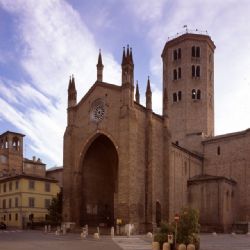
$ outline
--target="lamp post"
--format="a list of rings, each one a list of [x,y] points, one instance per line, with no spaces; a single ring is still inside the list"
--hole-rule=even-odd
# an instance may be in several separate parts
[[[175,214],[174,218],[175,222],[175,247],[176,247],[177,233],[177,231],[178,233],[177,228],[178,230],[177,225],[180,218],[178,214]]]

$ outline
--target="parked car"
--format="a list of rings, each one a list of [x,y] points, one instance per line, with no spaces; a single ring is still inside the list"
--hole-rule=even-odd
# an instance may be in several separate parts
[[[0,229],[5,230],[7,227],[5,223],[4,222],[0,222]]]

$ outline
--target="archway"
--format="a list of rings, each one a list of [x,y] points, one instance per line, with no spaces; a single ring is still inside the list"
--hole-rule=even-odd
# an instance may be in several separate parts
[[[115,210],[117,194],[117,183],[118,161],[118,157],[116,149],[112,141],[106,136],[101,134],[93,141],[85,153],[82,165],[82,194],[81,217],[81,224],[83,225],[87,224],[90,226],[110,226],[114,224]]]

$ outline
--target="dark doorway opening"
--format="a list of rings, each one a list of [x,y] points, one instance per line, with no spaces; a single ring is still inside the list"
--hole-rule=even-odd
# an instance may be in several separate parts
[[[116,201],[117,195],[117,182],[118,160],[117,152],[115,146],[109,138],[103,135],[99,135],[90,145],[84,157],[83,164],[82,191],[81,220],[82,225],[109,227],[114,225]]]

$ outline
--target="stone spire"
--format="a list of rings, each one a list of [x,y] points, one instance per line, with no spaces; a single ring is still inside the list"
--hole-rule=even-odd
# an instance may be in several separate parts
[[[133,59],[132,48],[130,48],[129,61],[133,66],[134,64],[133,63]]]
[[[104,66],[102,62],[102,59],[101,50],[99,50],[98,62],[96,66],[97,68],[97,81],[102,82],[103,80],[103,70]]]
[[[123,52],[122,61],[122,65],[125,65],[126,61],[125,47],[123,47]]]
[[[134,66],[133,61],[132,48],[129,47],[129,45],[127,45],[127,49],[126,50],[124,46],[123,48],[123,52],[121,68],[122,66],[122,85],[130,84],[128,85],[133,86],[134,86]]]
[[[137,104],[138,103],[140,103],[140,96],[139,89],[138,82],[137,80],[136,87],[136,94],[135,95]]]
[[[146,94],[146,108],[152,110],[152,94],[150,84],[150,79],[148,75],[147,85]]]
[[[75,106],[77,102],[77,92],[75,86],[75,80],[73,74],[71,78],[71,75],[70,78],[68,88],[68,108]]]

